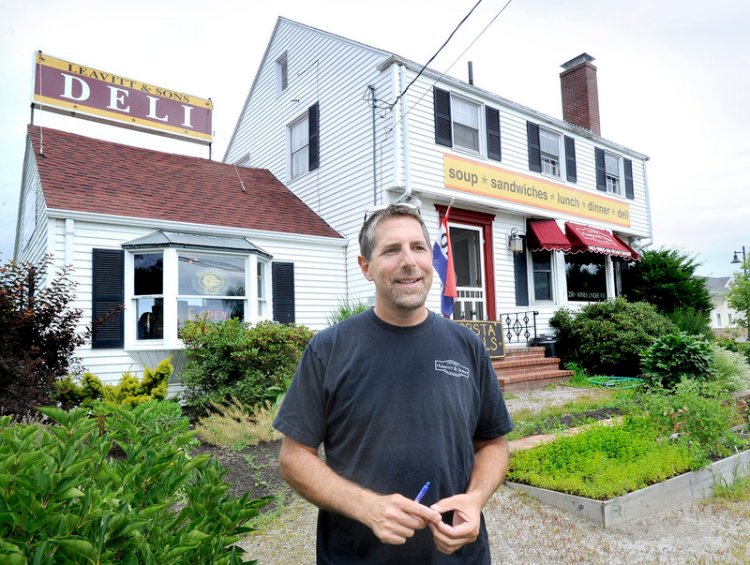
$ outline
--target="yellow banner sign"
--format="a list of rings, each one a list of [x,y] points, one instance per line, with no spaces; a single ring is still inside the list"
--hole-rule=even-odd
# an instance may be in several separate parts
[[[552,182],[445,154],[444,159],[444,183],[446,187],[493,198],[581,217],[629,227],[631,223],[630,204],[585,191],[571,188]]]

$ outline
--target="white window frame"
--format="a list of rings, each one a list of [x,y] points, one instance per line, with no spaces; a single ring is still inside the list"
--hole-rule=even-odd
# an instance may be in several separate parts
[[[622,172],[622,160],[619,155],[606,151],[604,153],[604,159],[605,179],[606,191],[609,193],[621,195],[623,191]],[[613,166],[608,166],[608,162],[612,165]]]
[[[527,250],[527,265],[530,296],[531,303],[543,303],[547,304],[556,302],[557,281],[556,280],[556,263],[557,253],[553,251],[541,251],[549,254],[549,271],[550,293],[550,299],[536,298],[535,275],[537,271],[534,266],[533,253],[531,250]]]
[[[482,114],[482,104],[451,94],[451,122],[453,141],[453,148],[469,152],[476,154],[480,154],[482,150],[482,133],[485,128],[483,123]],[[456,137],[457,126],[476,131],[476,147],[464,145],[457,143],[457,135]],[[472,124],[459,121],[458,116],[457,107],[462,104],[468,107],[470,107],[476,111],[476,127]]]
[[[542,171],[543,175],[561,179],[562,174],[561,163],[561,142],[562,136],[556,132],[539,127],[540,147],[540,155]],[[551,145],[556,145],[558,151],[554,154],[544,150],[545,146],[544,139],[545,135],[549,140]]]
[[[288,87],[288,56],[286,51],[276,60],[276,81],[277,95],[282,94]]]
[[[310,137],[309,128],[309,116],[307,112],[306,114],[290,124],[288,128],[289,146],[289,178],[293,180],[298,178],[309,172],[309,141]],[[304,130],[304,143],[298,147],[295,146],[295,134],[300,130]]]

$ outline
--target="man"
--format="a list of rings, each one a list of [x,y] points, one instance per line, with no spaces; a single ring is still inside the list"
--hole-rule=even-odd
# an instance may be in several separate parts
[[[489,549],[481,509],[503,480],[509,459],[505,436],[512,427],[492,365],[481,341],[472,331],[428,311],[424,304],[432,283],[432,266],[428,232],[417,209],[396,203],[367,215],[359,237],[361,255],[358,260],[364,276],[376,286],[376,307],[317,334],[308,346],[274,425],[284,436],[279,458],[283,477],[305,498],[320,508],[317,539],[317,563],[353,564],[358,563],[490,563]],[[430,485],[421,503],[414,499],[428,480]],[[318,446],[324,443],[325,462],[318,457]]]

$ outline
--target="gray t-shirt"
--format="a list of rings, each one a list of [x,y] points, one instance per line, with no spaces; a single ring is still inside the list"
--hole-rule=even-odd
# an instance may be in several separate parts
[[[317,334],[308,346],[274,425],[280,432],[311,448],[324,444],[327,464],[338,474],[379,494],[399,493],[413,499],[428,480],[432,485],[422,502],[428,506],[443,498],[465,492],[474,463],[473,440],[486,440],[503,436],[513,429],[491,362],[480,339],[467,328],[431,313],[423,323],[410,327],[393,326],[378,319],[372,309]],[[420,530],[402,546],[382,544],[366,526],[334,513],[320,510],[318,524],[318,563],[490,563],[486,531],[483,521],[479,539],[450,557],[437,552],[429,529]]]

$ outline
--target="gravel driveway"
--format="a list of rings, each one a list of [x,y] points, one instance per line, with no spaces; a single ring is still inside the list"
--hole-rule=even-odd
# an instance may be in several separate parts
[[[646,519],[607,529],[602,528],[565,512],[542,504],[537,500],[502,486],[484,509],[494,564],[705,564],[709,563],[750,564],[750,501],[734,502],[704,502]],[[315,525],[317,509],[295,495],[278,518],[240,543],[248,552],[247,556],[263,565],[307,565],[315,562]],[[550,390],[526,391],[509,395],[508,406],[511,411],[563,403],[578,397],[591,394],[591,390],[558,387]]]

